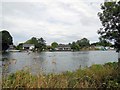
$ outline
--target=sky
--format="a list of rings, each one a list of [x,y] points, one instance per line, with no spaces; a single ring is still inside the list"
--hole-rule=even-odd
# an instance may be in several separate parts
[[[33,37],[37,37],[38,38],[43,37],[48,45],[52,43],[52,42],[56,42],[66,44],[84,38],[84,37],[89,39],[91,43],[99,41],[99,36],[97,33],[97,32],[102,26],[98,16],[97,13],[101,11],[100,6],[101,2],[102,4],[104,0],[3,0],[2,3],[0,11],[2,11],[2,14],[0,14],[0,18],[2,18],[2,29],[0,30],[6,30],[10,32],[10,33],[13,37],[14,44],[16,45],[29,39]]]

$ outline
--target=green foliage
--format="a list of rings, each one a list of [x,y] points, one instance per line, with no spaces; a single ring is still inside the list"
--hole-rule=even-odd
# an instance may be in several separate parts
[[[107,46],[111,46],[113,45],[109,42],[103,39],[100,39],[99,45],[106,47]]]
[[[16,49],[18,50],[22,50],[23,48],[23,43],[19,43],[21,44],[17,45]]]
[[[73,48],[73,51],[79,51],[81,49],[86,48],[90,46],[89,40],[86,38],[82,38],[81,40],[77,40],[77,42],[72,42],[72,44],[69,43],[71,47],[72,50]]]
[[[90,44],[88,39],[87,38],[83,38],[83,39],[77,41],[76,43],[82,48],[84,47],[88,47]]]
[[[53,42],[51,45],[52,48],[54,49],[58,47],[58,43],[57,42]]]
[[[74,51],[79,51],[80,49],[79,45],[76,43],[74,41],[71,45],[71,49]]]
[[[12,37],[8,31],[4,30],[0,32],[0,37],[2,37],[2,43],[1,41],[2,44],[0,44],[1,45],[2,45],[2,49],[4,51],[8,49],[10,47],[8,46],[13,44],[13,40]]]
[[[105,46],[112,47],[113,46],[112,43],[109,42],[103,39],[100,39],[100,41],[95,43],[92,43],[91,46],[93,45],[96,46],[102,46],[107,47]]]
[[[31,39],[26,41],[25,43],[28,44],[32,44],[37,45],[38,41],[37,38],[33,37]]]
[[[114,46],[117,50],[118,52],[120,49],[120,1],[115,1],[113,2],[103,2],[105,3],[101,5],[102,12],[99,12],[98,15],[100,19],[103,26],[103,28],[100,28],[100,31],[99,29],[98,34],[102,35],[101,36],[100,38],[107,40],[113,40],[114,42]]]
[[[44,42],[46,42],[42,37],[37,39],[38,38],[32,37],[31,39],[26,41],[25,43],[28,44],[34,44],[36,46],[34,47],[38,49],[38,51],[42,51],[46,49],[46,43]]]
[[[38,44],[36,46],[39,50],[40,51],[44,51],[42,50],[46,49],[46,44],[44,39],[43,38],[39,38],[41,39],[38,39]]]

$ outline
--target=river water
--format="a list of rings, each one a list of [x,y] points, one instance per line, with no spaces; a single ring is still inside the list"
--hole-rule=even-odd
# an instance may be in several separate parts
[[[67,71],[73,71],[81,67],[82,68],[91,66],[93,64],[103,64],[107,62],[117,62],[118,58],[118,53],[117,53],[114,51],[81,51],[79,52],[44,52],[40,53],[30,52],[32,53],[24,52],[12,52],[6,53],[2,55],[2,59],[5,59],[2,61],[0,61],[0,65],[3,65],[2,68],[7,65],[7,68],[2,70],[3,73],[13,73],[19,70],[25,69],[29,69],[31,73],[35,74],[38,73],[59,73]]]

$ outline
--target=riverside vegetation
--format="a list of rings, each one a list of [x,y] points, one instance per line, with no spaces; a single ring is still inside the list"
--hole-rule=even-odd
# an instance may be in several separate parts
[[[6,77],[5,78],[3,74],[2,87],[5,88],[117,88],[115,89],[120,88],[120,76],[118,74],[118,64],[117,62],[113,62],[113,63],[110,62],[103,65],[99,64],[95,64],[89,67],[83,68],[81,68],[73,72],[68,71],[60,74],[46,74],[48,75],[42,74],[34,75],[29,72],[29,70],[21,70],[11,74]]]

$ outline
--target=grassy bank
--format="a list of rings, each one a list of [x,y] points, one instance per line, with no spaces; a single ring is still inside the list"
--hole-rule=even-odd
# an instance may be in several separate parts
[[[17,72],[13,74],[11,74],[6,78],[3,77],[3,79],[2,84],[3,88],[35,88],[98,88],[105,87],[109,88],[114,87],[120,87],[120,76],[118,74],[118,70],[117,72],[118,66],[116,62],[112,62],[114,63],[107,63],[103,65],[98,65],[98,64],[90,66],[89,68],[79,69],[74,72],[67,72],[60,74],[56,74],[42,75],[44,74],[34,75],[30,74],[29,71],[23,70]]]

